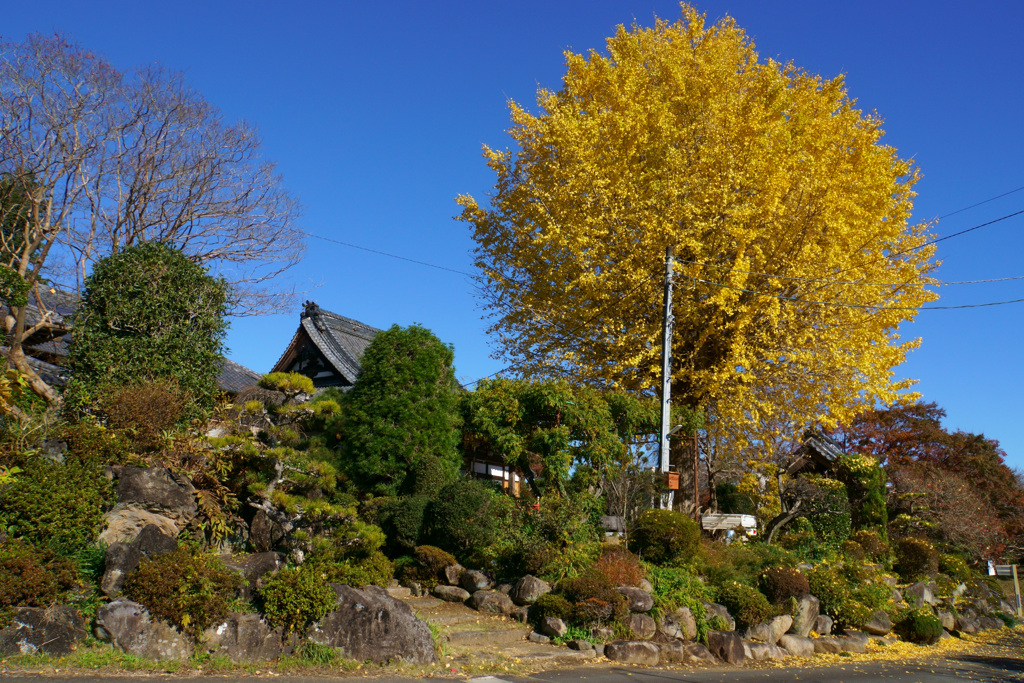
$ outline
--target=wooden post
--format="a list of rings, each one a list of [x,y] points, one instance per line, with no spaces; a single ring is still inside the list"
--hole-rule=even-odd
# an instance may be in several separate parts
[[[693,447],[693,481],[694,519],[697,523],[699,529],[700,523],[699,498],[699,480],[698,476],[699,468],[699,452],[698,437],[695,429],[692,439]]]
[[[1020,587],[1018,576],[1017,566],[1015,563],[1012,567],[1012,575],[1013,579],[1016,603],[1017,617],[1024,617],[1024,610],[1022,610],[1022,603]]]

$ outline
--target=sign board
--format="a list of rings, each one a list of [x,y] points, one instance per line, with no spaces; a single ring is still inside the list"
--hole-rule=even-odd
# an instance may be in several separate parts
[[[993,565],[994,573],[990,573],[992,575],[1004,577],[1012,577],[1014,574],[1014,570],[1013,572],[1014,565],[1010,565]]]
[[[989,561],[989,575],[992,576],[1012,578],[1014,587],[1014,595],[1016,603],[1017,616],[1020,617],[1024,616],[1024,605],[1022,605],[1022,598],[1019,579],[1018,566],[1009,564],[1001,565],[996,565]]]
[[[739,528],[748,529],[756,529],[757,521],[753,515],[733,514],[719,514],[709,513],[703,515],[701,522],[704,529],[710,531],[727,531]]]

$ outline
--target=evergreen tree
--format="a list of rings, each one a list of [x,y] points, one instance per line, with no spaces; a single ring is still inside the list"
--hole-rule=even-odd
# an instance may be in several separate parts
[[[458,447],[460,437],[459,386],[454,377],[454,350],[421,325],[406,328],[394,327],[378,334],[364,353],[360,375],[346,398],[343,412],[334,431],[339,437],[340,467],[362,492],[382,495],[434,493],[457,476],[461,463]]]
[[[79,408],[90,408],[107,392],[147,381],[172,380],[184,394],[190,408],[185,415],[213,407],[226,329],[227,283],[209,275],[205,269],[174,248],[162,243],[148,243],[129,248],[99,261],[85,283],[85,291],[73,321],[74,331],[69,360],[72,376],[66,396],[70,404]]]

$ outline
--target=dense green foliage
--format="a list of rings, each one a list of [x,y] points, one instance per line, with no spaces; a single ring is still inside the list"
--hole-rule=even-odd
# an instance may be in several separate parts
[[[886,501],[886,486],[887,480],[883,469],[876,459],[868,455],[854,454],[844,454],[839,460],[836,469],[836,476],[845,484],[851,512],[851,524],[854,529],[862,529],[867,528],[885,530],[888,520]]]
[[[744,628],[765,622],[775,614],[766,597],[754,588],[735,582],[730,582],[717,587],[717,601],[728,609],[730,614],[736,621],[738,628]]]
[[[335,592],[316,568],[304,565],[298,567],[282,569],[266,581],[259,594],[264,613],[272,626],[281,626],[288,633],[298,630],[321,618],[337,605],[337,597]]]
[[[780,604],[792,598],[800,598],[811,592],[806,576],[796,568],[775,566],[766,570],[761,574],[760,585],[761,590],[772,604]]]
[[[910,642],[922,644],[931,644],[937,642],[943,632],[941,622],[938,617],[933,614],[930,608],[922,608],[910,612],[895,624],[894,630],[902,638]]]
[[[297,394],[302,393],[310,395],[314,394],[315,388],[312,379],[299,373],[291,373],[278,372],[265,375],[259,382],[259,386],[264,388],[283,392],[287,394]]]
[[[449,552],[461,560],[468,560],[494,542],[496,522],[492,509],[496,493],[487,485],[474,479],[460,479],[444,487],[430,504],[426,516],[426,537],[432,544]]]
[[[350,477],[360,491],[376,495],[435,494],[440,486],[455,479],[461,465],[459,453],[461,415],[459,411],[460,389],[455,378],[453,349],[439,340],[426,328],[415,325],[407,328],[393,327],[376,335],[362,357],[360,376],[345,398],[342,416],[331,423],[331,431],[337,435],[340,451],[339,469]]]
[[[143,605],[156,617],[178,627],[197,638],[208,627],[227,616],[230,604],[234,599],[243,580],[240,574],[225,567],[215,555],[197,551],[187,545],[181,545],[174,551],[154,559],[144,558],[135,571],[127,577],[124,587],[125,596]]]
[[[173,380],[186,397],[192,415],[211,409],[216,395],[226,325],[224,318],[227,308],[227,284],[211,277],[204,268],[170,246],[160,243],[149,243],[125,249],[99,261],[85,282],[85,289],[73,322],[75,332],[70,348],[69,364],[73,375],[64,395],[75,408],[94,408],[108,391],[122,389],[145,380]]]
[[[649,562],[660,564],[668,563],[678,560],[690,560],[699,548],[700,529],[695,521],[679,512],[672,510],[647,510],[638,517],[633,527],[629,532],[629,549]]]

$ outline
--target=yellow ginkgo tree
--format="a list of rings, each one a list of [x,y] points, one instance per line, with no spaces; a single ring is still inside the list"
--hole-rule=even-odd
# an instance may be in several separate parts
[[[900,339],[899,326],[936,295],[926,288],[935,264],[927,225],[910,222],[917,169],[883,142],[880,117],[858,110],[840,78],[824,79],[789,64],[759,59],[751,40],[728,18],[712,25],[685,4],[680,21],[619,28],[603,53],[565,54],[566,71],[560,91],[539,90],[537,114],[511,102],[513,150],[483,149],[498,182],[486,205],[465,194],[457,199],[476,239],[475,259],[499,354],[525,376],[561,376],[607,386],[654,392],[660,384],[662,287],[666,247],[676,254],[672,376],[674,400],[695,408],[714,404],[721,418],[753,427],[778,410],[802,423],[845,421],[863,402],[894,400],[911,382],[895,379],[893,369],[919,341]]]

